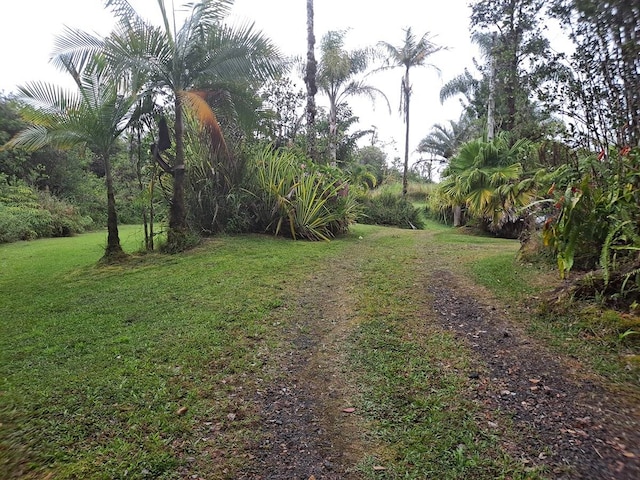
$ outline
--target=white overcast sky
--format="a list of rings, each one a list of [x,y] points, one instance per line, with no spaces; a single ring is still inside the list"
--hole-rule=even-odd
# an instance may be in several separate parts
[[[404,28],[411,27],[416,34],[431,33],[436,43],[450,48],[434,55],[431,59],[441,72],[419,67],[412,72],[412,85],[410,147],[413,151],[434,124],[458,118],[461,108],[455,98],[441,105],[439,101],[439,91],[444,82],[463,72],[465,67],[471,67],[473,56],[478,54],[470,42],[468,0],[429,1],[425,0],[315,0],[315,31],[318,43],[323,34],[330,30],[350,29],[346,39],[348,49],[371,46],[382,40],[397,45],[402,42]],[[103,10],[103,0],[0,0],[0,91],[7,93],[15,91],[17,86],[34,79],[62,83],[66,80],[48,64],[54,37],[63,31],[63,25],[107,35],[113,22],[110,12]],[[230,23],[252,21],[272,39],[285,54],[304,56],[306,51],[306,0],[236,0]],[[391,114],[381,102],[375,107],[366,99],[350,100],[355,115],[360,117],[360,129],[377,126],[379,139],[385,142],[396,141],[395,152],[392,146],[386,149],[390,157],[404,155],[404,125],[398,112],[401,74],[400,69],[377,74],[369,79],[371,83],[385,92],[391,104]],[[129,0],[137,11],[153,20],[157,18],[157,0]],[[183,0],[175,0],[176,8],[183,4]],[[316,99],[321,106],[324,99],[319,95]]]

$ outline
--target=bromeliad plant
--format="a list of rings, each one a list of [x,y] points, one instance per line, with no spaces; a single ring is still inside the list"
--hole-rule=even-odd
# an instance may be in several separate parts
[[[255,155],[251,166],[253,183],[252,192],[256,199],[254,206],[261,230],[270,233],[287,235],[294,239],[328,240],[338,234],[345,233],[356,218],[358,205],[342,172],[338,168],[316,166],[307,159],[290,150],[276,150],[271,146],[266,146]]]

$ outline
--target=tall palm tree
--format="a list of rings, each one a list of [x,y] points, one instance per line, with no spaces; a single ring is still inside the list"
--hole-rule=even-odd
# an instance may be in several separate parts
[[[366,75],[362,76],[366,70],[370,62],[374,57],[374,52],[370,49],[359,49],[351,51],[344,50],[344,41],[345,31],[328,31],[321,40],[321,57],[318,69],[318,87],[329,99],[329,152],[331,161],[335,163],[337,158],[338,108],[348,97],[361,95],[369,97],[373,102],[379,94],[384,99],[389,109],[389,102],[382,91],[366,83]]]
[[[316,119],[317,109],[315,100],[315,96],[317,92],[317,62],[315,56],[315,41],[316,43],[314,28],[314,4],[313,0],[306,0],[307,18],[307,51],[305,71],[305,76],[304,78],[307,91],[306,117],[307,125],[307,152],[313,161],[317,160],[316,133]]]
[[[17,146],[29,149],[38,149],[46,145],[64,149],[83,144],[104,164],[107,196],[107,243],[103,259],[107,261],[112,261],[123,255],[119,238],[117,214],[111,167],[111,157],[115,153],[119,137],[127,127],[133,113],[136,102],[136,96],[124,94],[113,77],[109,76],[103,65],[87,60],[81,67],[69,59],[57,58],[76,81],[77,91],[70,92],[56,86],[41,82],[30,83],[20,88],[21,99],[28,105],[23,112],[24,118],[30,125],[14,137],[6,146]]]
[[[379,46],[386,52],[387,59],[385,64],[381,69],[387,69],[399,67],[403,68],[404,72],[401,83],[401,99],[400,110],[404,115],[404,120],[406,128],[405,135],[405,147],[403,181],[403,196],[407,195],[408,179],[409,143],[410,100],[412,89],[409,76],[411,68],[422,66],[434,66],[427,63],[428,58],[435,53],[445,48],[434,43],[426,32],[419,40],[412,31],[411,28],[407,28],[405,31],[405,37],[402,44],[398,46],[385,42],[379,42]]]
[[[275,77],[280,71],[282,59],[278,49],[260,32],[255,30],[252,23],[235,28],[222,23],[230,12],[234,0],[202,0],[184,5],[191,10],[180,27],[176,26],[175,11],[168,12],[164,0],[157,0],[163,24],[159,27],[148,23],[131,6],[127,0],[106,0],[106,5],[112,9],[118,21],[115,33],[105,40],[105,54],[111,64],[123,71],[142,70],[150,77],[148,88],[169,98],[174,110],[175,158],[170,166],[173,177],[173,191],[169,217],[168,249],[175,251],[183,250],[187,231],[185,197],[184,113],[187,108],[210,128],[213,149],[217,149],[231,161],[216,115],[207,100],[214,96],[219,99],[225,98],[233,103],[233,89],[239,84],[249,86]]]

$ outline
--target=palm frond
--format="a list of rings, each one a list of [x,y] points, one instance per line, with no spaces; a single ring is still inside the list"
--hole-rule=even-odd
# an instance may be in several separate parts
[[[205,82],[208,77],[214,82],[220,80],[242,79],[264,81],[277,77],[284,69],[285,62],[278,48],[260,31],[256,31],[254,23],[234,27],[224,26],[210,30],[203,46],[206,52],[196,67],[201,72],[200,79]]]
[[[70,110],[79,109],[81,100],[78,94],[67,90],[57,85],[45,82],[29,82],[18,88],[21,95],[21,99],[24,103],[32,108],[23,110],[22,114],[27,122],[43,125],[50,122],[55,119],[65,115]]]
[[[148,25],[144,20],[131,5],[128,0],[105,0],[105,7],[110,9],[123,29],[137,30],[143,28]],[[163,0],[158,0],[158,3],[163,6]]]
[[[206,100],[206,92],[200,91],[182,91],[178,92],[184,103],[196,117],[209,134],[212,150],[222,149],[226,156],[230,155],[221,129],[215,113]]]
[[[94,65],[93,60],[104,48],[104,39],[84,31],[67,27],[62,34],[56,37],[54,41],[54,48],[51,60],[52,64],[59,69],[68,73],[74,78],[76,85],[80,86],[81,82],[81,77],[87,68]]]

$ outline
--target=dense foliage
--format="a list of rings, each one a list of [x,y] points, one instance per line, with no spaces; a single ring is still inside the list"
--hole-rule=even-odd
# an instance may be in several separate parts
[[[404,196],[399,196],[386,190],[378,195],[371,196],[363,199],[363,212],[359,218],[359,222],[369,224],[396,226],[401,228],[416,229],[422,228],[424,223],[422,219],[420,210],[415,206]]]
[[[305,239],[327,239],[346,231],[353,220],[420,228],[420,212],[414,205],[427,203],[427,215],[456,224],[471,222],[498,235],[515,236],[528,229],[522,240],[539,239],[556,258],[561,275],[577,269],[599,269],[599,291],[632,292],[638,263],[638,95],[638,7],[628,2],[579,0],[472,2],[470,27],[481,55],[468,70],[446,82],[440,93],[442,101],[458,96],[465,107],[460,119],[435,125],[417,148],[431,157],[411,169],[398,158],[391,168],[372,131],[355,129],[359,119],[347,102],[351,95],[385,96],[366,82],[372,49],[344,50],[345,31],[332,31],[322,37],[319,61],[308,59],[315,78],[306,78],[308,90],[328,97],[329,111],[313,106],[313,120],[304,121],[304,94],[274,44],[253,28],[230,28],[224,23],[232,0],[203,0],[192,5],[182,27],[157,27],[140,18],[126,0],[106,0],[118,20],[118,29],[105,38],[70,29],[55,42],[54,63],[73,74],[85,104],[85,120],[56,100],[57,88],[34,84],[22,89],[22,99],[2,97],[0,104],[0,142],[28,133],[34,151],[18,148],[0,150],[0,170],[3,176],[3,240],[79,232],[92,222],[97,225],[144,221],[147,249],[156,249],[155,236],[169,231],[169,251],[181,251],[195,236],[229,232],[267,232]],[[431,55],[442,48],[427,35],[418,38],[408,29],[400,46],[379,42],[387,57],[383,68],[402,67],[403,109],[408,124],[409,70],[427,64]],[[447,163],[440,185],[414,198],[408,195],[408,177],[438,161]],[[557,54],[542,28],[550,16],[557,19],[576,48],[571,53]],[[81,143],[62,141],[74,123],[85,127]],[[64,130],[34,125],[48,118],[68,118]],[[379,192],[390,179],[402,179],[404,200],[399,192]],[[17,191],[30,192],[19,205],[5,199]],[[62,210],[75,212],[62,222],[46,217]],[[102,126],[98,121],[109,108],[119,115]],[[46,117],[42,99],[58,109],[55,117]],[[312,2],[308,2],[309,40],[313,40]],[[358,147],[372,133],[371,145]],[[431,180],[431,167],[421,173]],[[25,99],[33,104],[24,110]]]
[[[560,167],[550,176],[554,183],[548,193],[554,203],[548,210],[543,232],[544,243],[556,252],[558,268],[562,276],[566,276],[572,269],[589,270],[600,269],[595,278],[590,276],[591,292],[596,291],[606,299],[618,301],[622,299],[628,304],[640,303],[640,151],[636,148],[610,152],[609,161],[591,156],[581,158],[577,165]]]
[[[357,214],[357,204],[345,176],[339,169],[330,167],[318,167],[305,156],[290,150],[279,151],[267,146],[255,154],[251,167],[251,179],[253,183],[253,193],[256,200],[253,205],[257,227],[262,231],[286,235],[294,239],[327,240],[338,234],[346,232],[350,224],[354,222]]]
[[[0,244],[20,240],[29,240],[39,238],[68,236],[86,231],[93,223],[91,217],[83,217],[75,207],[67,202],[57,198],[46,191],[39,191],[21,182],[14,184],[8,184],[6,175],[0,174]]]

